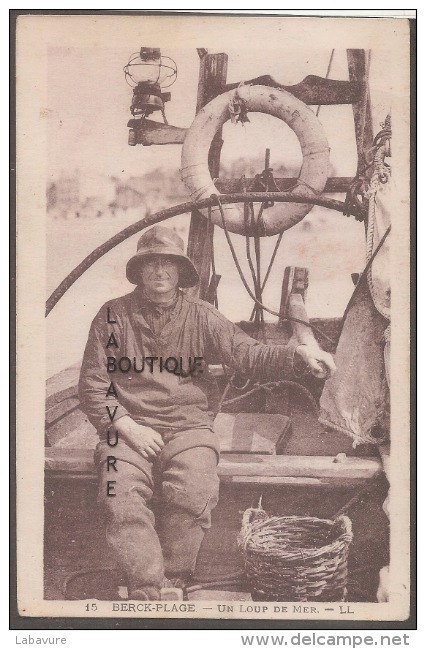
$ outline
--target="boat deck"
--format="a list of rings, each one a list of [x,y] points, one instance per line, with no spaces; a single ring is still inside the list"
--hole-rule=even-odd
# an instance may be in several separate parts
[[[371,454],[371,449],[353,449],[351,439],[323,431],[312,412],[296,402],[292,408],[293,432],[286,445],[285,455],[239,454],[223,454],[220,466],[221,483],[219,504],[213,513],[212,526],[207,532],[199,556],[194,582],[201,586],[188,598],[210,600],[251,599],[243,583],[221,587],[220,582],[240,572],[243,566],[242,557],[237,545],[243,510],[257,505],[261,496],[263,508],[272,515],[305,515],[330,518],[342,507],[361,492],[348,513],[353,523],[354,537],[350,555],[349,601],[375,601],[379,569],[388,563],[388,521],[382,509],[387,489],[380,458]],[[91,449],[72,450],[65,448],[47,448],[46,477],[45,547],[45,598],[63,600],[65,587],[67,597],[79,599],[96,598],[116,601],[123,592],[124,581],[106,544],[96,502],[97,489]],[[346,453],[344,462],[335,462],[335,455]],[[360,451],[369,453],[367,457],[359,456]],[[299,455],[307,449],[312,455]]]

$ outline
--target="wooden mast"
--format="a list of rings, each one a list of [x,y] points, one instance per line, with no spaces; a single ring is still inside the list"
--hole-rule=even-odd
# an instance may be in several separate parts
[[[188,244],[188,255],[194,263],[200,275],[200,285],[188,290],[190,294],[205,299],[209,288],[210,271],[213,243],[213,225],[209,226],[208,221],[198,210],[194,210],[191,215]],[[226,53],[214,54],[207,54],[205,49],[198,53],[201,58],[196,113],[212,99],[221,93],[226,82],[228,57]],[[216,135],[212,142],[209,154],[209,167],[211,175],[215,178],[219,177],[220,155],[223,142],[220,130]]]
[[[352,103],[354,120],[358,160],[357,171],[368,177],[372,175],[373,168],[362,173],[366,158],[366,154],[371,148],[374,140],[371,110],[371,104],[369,92],[369,71],[368,58],[364,49],[347,49],[347,55],[349,74],[349,78],[352,83],[360,86],[361,90],[359,100]]]

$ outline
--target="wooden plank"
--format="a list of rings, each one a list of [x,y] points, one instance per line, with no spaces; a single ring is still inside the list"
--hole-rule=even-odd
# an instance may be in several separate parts
[[[45,449],[45,470],[47,473],[52,472],[68,474],[83,474],[94,477],[96,474],[93,458],[94,452],[92,449],[65,449],[52,447]]]
[[[96,430],[88,420],[87,416],[83,413],[79,406],[68,412],[62,417],[57,419],[53,423],[46,425],[45,431],[49,446],[64,449],[94,449],[99,440]]]
[[[74,410],[79,406],[80,402],[77,395],[66,399],[61,400],[60,402],[46,409],[45,418],[45,422],[47,426],[51,426],[53,424],[66,416],[70,412]]]
[[[347,457],[344,462],[336,462],[333,456],[268,456],[257,454],[228,454],[222,456],[218,468],[218,472],[221,479],[237,480],[243,478],[247,481],[254,482],[261,478],[307,478],[302,484],[310,484],[312,478],[335,480],[340,483],[350,482],[354,480],[368,480],[382,472],[382,464],[380,458],[373,458]],[[69,449],[47,448],[45,452],[45,467],[47,474],[66,475],[74,474],[95,477],[96,473],[93,461],[93,449]]]
[[[220,53],[216,54],[206,54],[201,60],[197,98],[197,104],[196,108],[197,112],[212,99],[223,92],[226,82],[228,59],[227,53]]]
[[[200,285],[187,290],[190,296],[200,296],[203,300],[208,292],[210,276],[211,257],[213,245],[213,236],[214,226],[210,226],[206,218],[196,210],[191,213],[191,218],[188,242],[188,255],[194,263],[200,275]],[[226,79],[228,58],[225,53],[219,54],[206,54],[201,58],[196,113],[213,98],[222,92]],[[218,177],[219,173],[220,157],[221,148],[223,143],[221,137],[221,129],[213,139],[209,154],[209,167],[212,177]]]
[[[209,285],[205,298],[206,301],[213,305],[215,303],[215,299],[217,295],[217,290],[221,277],[221,275],[217,274],[211,276]]]
[[[45,478],[48,478],[50,480],[63,480],[75,482],[80,484],[83,483],[97,483],[98,477],[94,467],[90,471],[84,472],[72,472],[64,471],[61,469],[57,470],[51,469],[45,469]]]
[[[348,104],[360,101],[362,90],[362,82],[355,81],[346,81],[325,79],[314,75],[309,75],[301,83],[291,86],[285,86],[275,81],[268,75],[246,82],[253,84],[265,85],[284,89],[309,105],[319,105]],[[143,128],[136,129],[137,133],[137,143],[147,146],[153,145],[182,144],[186,135],[187,129],[146,119],[143,123]],[[217,84],[210,85],[207,89],[211,99],[218,94],[237,87],[240,84],[229,84],[224,86]],[[208,75],[203,75],[202,80],[203,84],[209,81]],[[205,52],[201,58],[202,62],[208,56]],[[209,55],[213,57],[217,55]]]
[[[323,193],[346,193],[350,187],[353,178],[349,177],[330,177],[327,181]],[[243,183],[242,179],[219,179],[215,183],[218,190],[222,193],[238,193],[244,191]],[[295,178],[275,178],[275,181],[280,191],[288,191],[293,187],[297,179]],[[256,178],[245,178],[244,183],[247,187],[246,191],[252,191],[253,184],[256,182]]]
[[[336,462],[334,456],[283,456],[245,455],[231,455],[222,456],[219,466],[219,475],[224,476],[293,477],[323,478],[358,479],[370,479],[382,471],[382,465],[380,459],[372,458],[349,457],[343,462]]]
[[[213,243],[213,225],[208,223],[208,221],[202,214],[197,211],[192,211],[189,232],[187,253],[189,257],[193,262],[199,274],[200,278],[199,284],[186,290],[190,297],[201,297],[203,300],[207,297],[210,281],[211,256]]]
[[[366,482],[366,478],[313,478],[304,476],[298,477],[272,476],[235,476],[231,477],[225,476],[221,476],[221,483],[238,484],[242,485],[247,484],[260,487],[268,485],[304,487],[322,488],[323,487],[343,487],[345,488],[359,486]]]
[[[219,476],[221,485],[250,486],[254,488],[277,487],[288,487],[322,489],[345,489],[358,488],[363,486],[368,482],[368,478],[320,478],[298,477],[273,477],[251,476]],[[46,476],[51,480],[63,480],[81,483],[97,483],[98,478],[95,470],[85,473],[69,473],[61,471],[47,471]]]
[[[137,141],[144,146],[174,144],[182,144],[185,138],[186,133],[188,129],[165,124],[151,120],[143,120],[143,128],[137,129]]]
[[[288,417],[278,414],[252,413],[239,412],[234,414],[220,412],[215,419],[213,429],[220,439],[220,448],[222,453],[236,453],[265,454],[270,455],[282,452],[288,437],[291,433],[291,424]]]
[[[297,84],[289,86],[280,84],[269,75],[264,75],[250,80],[244,81],[245,84],[269,86],[286,90],[305,103],[309,105],[316,105],[320,104],[324,105],[347,104],[353,103],[359,101],[361,92],[361,85],[357,78],[347,81],[328,79],[314,75],[309,75]],[[222,92],[237,88],[241,83],[236,83],[228,84],[223,88]]]

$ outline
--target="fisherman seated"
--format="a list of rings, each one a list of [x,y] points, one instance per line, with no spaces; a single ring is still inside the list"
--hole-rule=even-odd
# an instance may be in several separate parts
[[[166,577],[176,584],[189,580],[195,569],[196,560],[205,531],[211,524],[211,512],[218,502],[219,482],[217,471],[220,444],[212,428],[219,397],[215,380],[208,368],[210,360],[218,358],[243,376],[271,380],[293,377],[294,354],[319,378],[335,369],[332,357],[317,346],[290,344],[286,346],[260,343],[245,334],[208,303],[187,295],[181,290],[198,284],[198,274],[190,259],[184,253],[184,243],[174,231],[162,226],[155,226],[141,235],[136,253],[127,263],[126,278],[137,287],[130,293],[106,303],[93,320],[84,355],[79,384],[80,405],[101,437],[94,456],[99,472],[99,502],[106,522],[106,537],[126,575],[130,600],[158,600]],[[150,506],[154,493],[160,504],[156,521]]]

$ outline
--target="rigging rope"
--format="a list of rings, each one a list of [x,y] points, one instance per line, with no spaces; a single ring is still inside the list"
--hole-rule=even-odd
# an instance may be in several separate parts
[[[377,192],[381,184],[386,184],[389,180],[391,174],[389,166],[384,161],[386,143],[378,149],[374,158],[374,171],[367,194],[369,201],[368,221],[366,238],[367,248],[367,263],[371,257],[374,244],[374,237],[376,221],[376,198]],[[372,270],[370,266],[367,276],[368,284],[371,296],[376,309],[384,317],[390,321],[390,306],[380,302],[379,296],[374,284],[372,276]]]
[[[221,198],[217,195],[213,194],[211,198],[215,199],[220,211],[224,232],[235,264],[243,284],[247,292],[255,303],[270,314],[277,316],[282,320],[296,322],[308,326],[329,342],[334,345],[335,341],[328,336],[319,328],[306,321],[286,316],[267,307],[260,301],[255,296],[251,290],[245,278],[229,234],[226,224]]]
[[[213,240],[214,234],[214,227],[212,223],[211,216],[211,206],[209,206],[208,211],[208,229],[209,237],[211,236],[212,240],[211,253],[211,268],[212,276],[215,282],[216,272],[214,252],[214,244]],[[213,299],[214,305],[217,310],[218,308],[217,286],[214,292]]]
[[[228,406],[233,405],[256,393],[261,391],[270,392],[276,388],[285,387],[289,387],[294,388],[307,397],[308,400],[313,409],[317,414],[319,410],[318,406],[311,392],[304,386],[294,381],[286,380],[283,379],[278,381],[272,381],[265,383],[256,383],[250,391],[226,401],[223,398],[221,405]]]
[[[260,261],[260,239],[258,233],[258,229],[257,225],[262,215],[265,203],[262,203],[256,221],[254,213],[253,203],[248,203],[248,214],[251,218],[246,221],[246,232],[254,231],[254,241],[256,270],[254,267],[251,256],[250,245],[250,238],[248,234],[246,234],[246,249],[247,257],[253,280],[254,292],[257,299],[260,303],[262,300],[262,288],[260,276],[261,272]],[[262,327],[264,324],[264,317],[263,310],[256,303],[250,320],[254,319],[256,325]],[[262,335],[264,343],[265,341],[264,328],[258,330]]]
[[[342,331],[344,323],[346,319],[350,309],[362,283],[370,268],[375,258],[380,250],[391,230],[391,225],[389,225],[387,229],[362,272],[360,276],[343,315],[341,325],[340,327],[339,338]]]
[[[262,294],[265,287],[271,271],[273,264],[284,234],[283,230],[279,235],[275,245],[274,250],[269,263],[261,288]],[[250,319],[251,321],[254,316],[256,305],[253,309]]]
[[[335,48],[333,48],[331,52],[331,53],[326,74],[325,78],[328,79],[329,77],[330,72],[335,50]],[[318,117],[322,104],[320,104],[317,106],[316,115]]]
[[[182,213],[191,212],[195,209],[205,208],[216,204],[216,197],[195,201],[190,201],[147,215],[142,219],[128,226],[99,246],[83,259],[62,281],[52,293],[46,302],[46,310],[45,315],[47,316],[57,303],[69,289],[81,276],[87,270],[102,256],[134,234],[150,226]],[[268,192],[251,192],[247,195],[239,193],[228,194],[221,197],[225,205],[236,202],[244,202],[248,200],[259,202],[267,200],[272,200],[279,202],[307,203],[321,206],[341,212],[345,209],[344,203],[338,200],[322,197],[300,197],[290,196],[284,192]]]
[[[389,225],[373,253],[376,196],[379,185],[388,182],[391,173],[390,168],[384,161],[384,157],[392,135],[391,124],[391,118],[389,114],[381,125],[383,129],[374,137],[373,146],[366,152],[369,154],[374,152],[373,160],[368,166],[374,165],[374,171],[369,185],[364,194],[369,200],[366,238],[367,254],[367,263],[363,271],[360,276],[354,291],[344,312],[340,328],[340,335],[342,331],[344,323],[358,291],[363,279],[367,277],[368,285],[373,302],[377,310],[382,316],[388,320],[390,319],[390,308],[385,305],[380,304],[374,287],[371,272],[373,262],[385,241],[391,231],[391,225]],[[390,339],[390,330],[385,330],[386,337]],[[365,173],[368,168],[364,168],[361,172]],[[369,67],[371,57],[369,55],[368,65]],[[387,348],[389,341],[385,339]],[[362,181],[366,182],[365,177]]]

